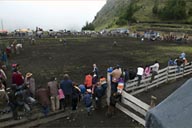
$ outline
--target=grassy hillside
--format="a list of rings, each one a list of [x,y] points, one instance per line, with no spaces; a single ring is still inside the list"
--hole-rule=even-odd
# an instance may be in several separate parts
[[[159,0],[156,2],[154,2],[158,0],[108,0],[104,6],[97,14],[94,19],[93,23],[96,28],[96,30],[116,28],[117,27],[123,27],[116,24],[117,20],[118,22],[119,17],[123,15],[126,11],[131,2],[132,1],[134,1],[139,8],[138,10],[134,12],[133,17],[135,18],[137,25],[133,27],[136,28],[137,28],[138,23],[140,23],[139,27],[143,26],[143,23],[155,23],[156,24],[152,27],[156,26],[157,23],[159,28],[161,25],[166,26],[167,23],[172,24],[173,28],[177,28],[178,24],[183,24],[187,23],[190,24],[186,26],[183,28],[187,28],[191,29],[192,21],[192,14],[188,16],[185,20],[164,20],[155,15],[152,11],[155,4],[158,4],[159,9],[160,8],[164,7],[168,0]],[[192,1],[190,0],[186,0],[187,11],[192,10]],[[148,26],[145,24],[145,27],[151,27],[149,26]],[[127,27],[127,24],[122,25]]]

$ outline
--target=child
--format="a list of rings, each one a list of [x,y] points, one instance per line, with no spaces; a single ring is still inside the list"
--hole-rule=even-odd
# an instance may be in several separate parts
[[[87,89],[85,94],[83,98],[83,100],[85,104],[87,111],[89,117],[90,114],[92,102],[91,97],[91,91],[92,93],[91,89]]]
[[[65,110],[65,96],[63,90],[59,87],[58,93],[59,97],[60,105],[60,110],[63,109]]]

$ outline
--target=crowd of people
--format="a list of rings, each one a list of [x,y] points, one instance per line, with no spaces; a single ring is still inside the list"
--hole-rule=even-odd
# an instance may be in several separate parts
[[[8,88],[6,85],[6,81],[0,80],[0,101],[1,113],[5,113],[7,109],[3,109],[9,107],[12,113],[15,120],[22,119],[18,112],[21,108],[28,109],[29,112],[31,109],[29,104],[33,104],[38,103],[41,107],[43,113],[46,117],[50,111],[54,112],[60,110],[64,110],[64,112],[66,108],[73,110],[71,111],[77,110],[78,105],[82,100],[86,108],[89,116],[93,108],[97,109],[101,108],[102,104],[101,100],[105,93],[107,86],[106,78],[103,76],[99,76],[98,71],[96,64],[93,64],[93,71],[91,71],[85,75],[85,79],[83,84],[79,84],[71,80],[68,74],[64,74],[63,79],[59,82],[56,77],[51,77],[49,81],[48,81],[46,85],[41,85],[37,86],[34,79],[33,74],[29,72],[24,76],[20,71],[20,64],[11,64],[12,69],[11,84]],[[2,78],[7,76],[1,68],[2,74]]]
[[[174,59],[170,58],[168,61],[168,66],[172,66],[176,65],[177,67],[177,71],[175,71],[179,73],[181,71],[181,67],[182,65],[185,66],[188,62],[188,60],[187,60],[185,52],[183,52],[179,55],[181,56],[178,56],[178,57]]]
[[[74,111],[78,109],[78,104],[82,102],[87,110],[87,116],[91,115],[91,109],[100,109],[106,105],[108,105],[108,108],[107,115],[114,115],[115,106],[116,102],[120,101],[121,97],[122,90],[123,90],[127,81],[138,77],[138,82],[137,86],[140,86],[141,80],[151,75],[151,82],[153,82],[154,78],[158,73],[159,67],[159,62],[155,61],[153,65],[147,65],[144,67],[141,65],[138,67],[136,72],[131,69],[124,69],[119,65],[112,67],[108,68],[108,72],[110,75],[110,84],[108,83],[104,75],[100,74],[97,65],[93,63],[93,70],[88,72],[85,74],[84,83],[80,84],[70,79],[69,74],[64,74],[62,80],[58,81],[57,78],[53,77],[52,76],[46,85],[37,85],[34,78],[32,73],[28,72],[25,76],[20,72],[20,64],[11,64],[12,70],[11,85],[8,87],[6,83],[7,79],[4,69],[0,69],[0,105],[1,113],[5,113],[4,109],[7,106],[9,106],[15,120],[22,119],[18,113],[18,112],[21,107],[25,107],[29,112],[31,109],[29,103],[32,104],[39,103],[42,111],[45,116],[47,116],[51,110],[53,112],[60,110],[70,109]],[[105,99],[106,97],[107,89],[109,85],[111,86],[110,93],[110,102],[111,103],[107,104]],[[187,63],[184,51],[179,58],[182,62]],[[169,60],[168,65],[173,65],[175,64],[180,65],[178,59],[173,61]]]

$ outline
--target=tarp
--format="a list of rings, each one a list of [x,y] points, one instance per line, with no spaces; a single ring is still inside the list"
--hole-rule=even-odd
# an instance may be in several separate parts
[[[163,101],[155,107],[148,111],[147,115],[146,116],[146,128],[191,128],[192,126],[192,78],[187,81],[179,88],[173,93],[169,96]]]

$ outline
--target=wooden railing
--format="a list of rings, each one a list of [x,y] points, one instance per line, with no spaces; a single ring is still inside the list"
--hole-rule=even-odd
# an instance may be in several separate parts
[[[158,74],[157,74],[152,82],[150,82],[151,80],[151,75],[150,75],[147,77],[142,79],[140,84],[141,85],[137,86],[138,82],[138,78],[136,78],[127,82],[125,89],[122,93],[121,103],[117,103],[116,106],[117,108],[135,120],[144,126],[145,126],[145,117],[147,112],[150,108],[150,106],[133,96],[134,95],[142,92],[147,90],[148,89],[158,86],[161,84],[168,82],[168,81],[177,79],[181,77],[183,77],[192,73],[192,65],[191,63],[187,63],[189,64],[183,65],[181,67],[179,72],[177,66],[169,66],[165,68],[158,71]],[[110,80],[110,77],[108,77],[109,78]],[[109,74],[107,75],[109,76]],[[110,83],[109,81],[108,83]]]
[[[187,65],[183,65],[180,67],[180,71],[178,71],[177,66],[169,66],[165,68],[158,71],[158,75],[156,75],[154,80],[151,82],[150,83],[151,77],[151,75],[150,75],[147,77],[142,79],[140,85],[138,86],[137,87],[138,79],[137,77],[133,80],[128,81],[126,84],[125,90],[132,95],[134,95],[142,92],[147,90],[148,89],[159,86],[159,85],[167,82],[171,80],[175,80],[179,78],[183,77],[192,73],[192,64],[190,63],[185,64]]]
[[[117,108],[135,120],[144,126],[145,124],[145,118],[146,114],[150,107],[149,105],[145,103],[133,96],[124,91],[122,93],[121,103],[125,104],[124,105],[124,106],[118,103],[116,105]],[[127,106],[133,110],[129,110],[126,106]],[[134,111],[137,113],[132,112]]]

